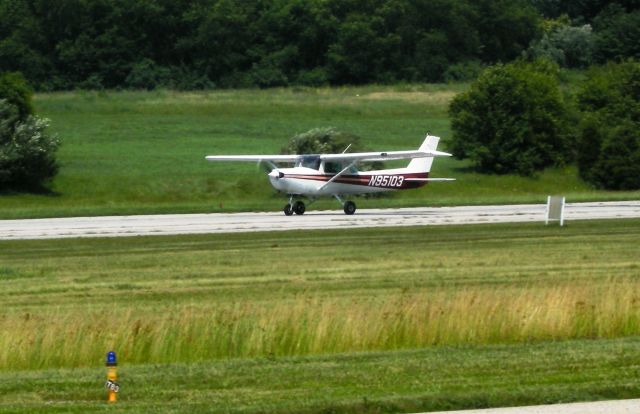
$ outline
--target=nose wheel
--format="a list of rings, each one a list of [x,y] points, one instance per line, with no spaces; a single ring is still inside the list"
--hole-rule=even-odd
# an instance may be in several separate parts
[[[284,207],[283,211],[286,216],[290,216],[294,214],[294,213],[298,215],[302,215],[305,213],[306,209],[305,203],[301,201],[297,201],[292,204],[290,203],[284,206]]]

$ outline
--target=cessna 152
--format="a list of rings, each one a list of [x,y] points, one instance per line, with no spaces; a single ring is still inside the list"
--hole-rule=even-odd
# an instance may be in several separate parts
[[[434,157],[451,156],[451,154],[436,150],[440,138],[428,135],[418,150],[406,151],[373,152],[305,155],[214,155],[206,156],[207,161],[242,161],[265,162],[272,168],[268,176],[273,187],[289,196],[289,203],[284,206],[284,214],[288,216],[294,214],[303,215],[307,207],[299,198],[306,197],[313,201],[320,196],[333,196],[342,204],[345,214],[350,215],[357,211],[354,201],[343,201],[342,197],[354,194],[373,193],[418,188],[430,181],[450,181],[455,179],[449,178],[430,178],[429,174]],[[358,171],[357,164],[363,162],[396,160],[411,159],[406,168],[399,168],[368,171]],[[290,168],[279,168],[275,163],[292,163],[296,166]]]

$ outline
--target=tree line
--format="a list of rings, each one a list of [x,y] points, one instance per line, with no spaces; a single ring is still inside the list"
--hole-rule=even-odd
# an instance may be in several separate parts
[[[294,85],[330,85],[399,82],[433,82],[475,78],[484,65],[509,61],[525,53],[535,58],[545,54],[570,66],[640,55],[638,37],[640,16],[634,0],[607,2],[596,0],[247,0],[56,0],[0,0],[0,72],[20,71],[37,90],[164,87],[178,89],[194,89],[240,87],[268,87]],[[557,23],[544,25],[549,20]]]
[[[530,176],[550,166],[567,164],[576,161],[580,177],[598,188],[613,190],[632,190],[640,188],[640,62],[631,60],[592,67],[574,96],[566,96],[561,92],[558,66],[546,60],[530,62],[519,60],[505,65],[499,64],[485,70],[471,86],[470,90],[456,96],[449,107],[453,133],[450,149],[457,158],[470,160],[474,168],[481,173],[500,174],[513,173]]]

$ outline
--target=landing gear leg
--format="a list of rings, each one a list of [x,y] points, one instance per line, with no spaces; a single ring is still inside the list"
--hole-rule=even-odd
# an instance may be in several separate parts
[[[334,196],[343,206],[344,213],[348,215],[352,215],[354,214],[356,210],[356,206],[354,202],[350,201],[343,202],[343,201],[338,195],[334,195]]]
[[[284,206],[283,211],[286,216],[291,216],[294,212],[292,204],[293,202],[293,195],[291,195],[289,199],[289,203]]]

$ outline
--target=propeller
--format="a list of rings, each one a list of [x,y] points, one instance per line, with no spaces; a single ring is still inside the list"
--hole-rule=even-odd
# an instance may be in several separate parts
[[[267,173],[270,173],[273,169],[277,169],[277,167],[272,163],[268,161],[260,160],[259,160],[256,165],[257,170],[262,170]]]
[[[261,169],[268,173],[269,176],[278,179],[284,177],[284,173],[282,173],[279,169],[277,165],[270,161],[260,160],[257,164],[257,168]]]

